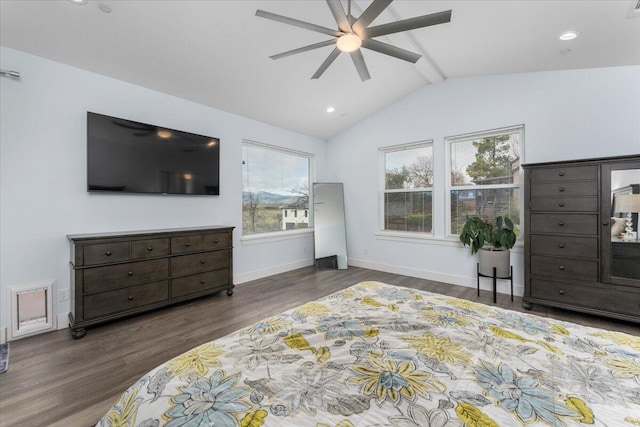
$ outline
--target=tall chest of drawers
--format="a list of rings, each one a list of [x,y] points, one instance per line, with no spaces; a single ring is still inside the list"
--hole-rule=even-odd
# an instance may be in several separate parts
[[[224,290],[229,295],[233,294],[232,249],[232,227],[216,226],[210,227],[189,228],[94,234],[68,235],[71,246],[71,309],[69,316],[73,338],[80,338],[85,335],[87,327]]]
[[[640,322],[640,285],[631,281],[621,285],[606,272],[611,260],[610,218],[612,214],[610,198],[611,191],[607,186],[610,182],[608,166],[612,159],[578,161],[523,165],[525,176],[525,293],[523,299],[524,307],[530,309],[535,303]]]

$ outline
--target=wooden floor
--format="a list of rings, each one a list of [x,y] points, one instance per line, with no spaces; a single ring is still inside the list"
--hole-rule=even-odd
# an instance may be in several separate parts
[[[61,330],[11,342],[9,370],[0,376],[0,427],[19,426],[23,427],[50,426],[81,427],[94,425],[126,388],[151,369],[173,357],[195,346],[220,337],[269,316],[318,298],[365,280],[372,280],[435,292],[485,303],[492,304],[492,293],[483,291],[478,299],[474,289],[352,267],[347,270],[316,271],[309,267],[239,285],[231,298],[222,293],[206,298],[108,324],[88,330],[86,337],[80,340],[73,340],[68,330]],[[640,335],[640,327],[635,324],[544,307],[538,306],[529,312],[581,324]],[[498,306],[523,312],[520,297],[511,302],[508,295],[498,295]]]

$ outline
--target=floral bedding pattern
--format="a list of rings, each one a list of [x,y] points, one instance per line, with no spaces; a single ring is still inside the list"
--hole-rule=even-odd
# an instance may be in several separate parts
[[[640,426],[640,337],[597,329],[511,311],[446,296],[375,282],[364,282],[270,318],[193,349],[157,367],[132,385],[103,417],[97,426],[208,426],[231,427],[291,426],[332,427],[385,426],[393,427],[534,426]]]

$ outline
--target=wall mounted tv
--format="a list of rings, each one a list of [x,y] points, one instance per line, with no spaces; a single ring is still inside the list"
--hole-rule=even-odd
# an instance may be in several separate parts
[[[152,193],[170,194],[219,195],[219,162],[220,142],[218,138],[199,135],[154,125],[88,112],[87,116],[88,192]]]

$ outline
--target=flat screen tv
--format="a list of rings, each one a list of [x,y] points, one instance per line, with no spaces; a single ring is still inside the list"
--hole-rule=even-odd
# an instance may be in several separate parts
[[[168,194],[219,195],[219,158],[220,142],[218,138],[200,135],[114,117],[88,112],[87,117],[88,192],[151,193]]]

